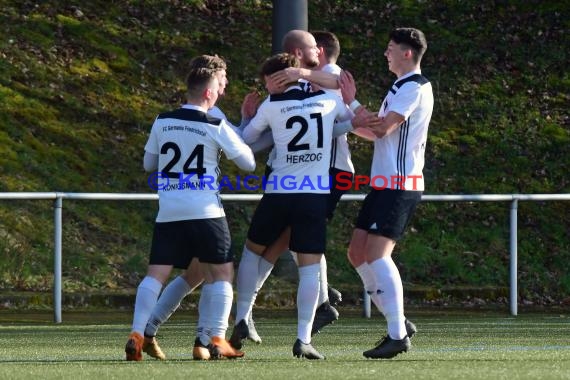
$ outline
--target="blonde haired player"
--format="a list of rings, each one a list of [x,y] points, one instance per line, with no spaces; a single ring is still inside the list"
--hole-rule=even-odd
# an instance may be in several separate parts
[[[220,150],[241,169],[251,171],[255,169],[255,160],[251,150],[225,121],[207,115],[207,111],[214,106],[218,98],[220,85],[216,70],[205,68],[198,68],[190,71],[187,80],[187,104],[176,110],[158,115],[153,125],[145,149],[144,168],[149,172],[155,171],[168,180],[164,186],[159,187],[159,209],[154,227],[153,237],[147,274],[137,288],[132,328],[125,348],[126,360],[140,361],[145,347],[144,330],[163,286],[174,267],[186,269],[194,257],[198,258],[205,283],[201,294],[203,309],[207,314],[208,329],[210,333],[207,344],[211,346],[212,355],[220,357],[242,357],[243,353],[232,348],[225,338],[233,297],[233,255],[230,249],[230,237],[229,230],[218,192],[215,188],[200,186],[200,179],[207,175],[212,178],[217,178],[219,171],[219,156]]]

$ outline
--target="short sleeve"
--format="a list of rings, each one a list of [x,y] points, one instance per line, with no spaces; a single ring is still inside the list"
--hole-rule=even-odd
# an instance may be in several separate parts
[[[224,121],[222,121],[219,127],[218,139],[217,139],[220,146],[226,157],[231,160],[243,154],[246,154],[252,151],[243,141],[233,129]]]
[[[259,136],[264,131],[269,128],[269,120],[267,116],[267,99],[259,107],[256,114],[247,125],[242,132],[242,135],[247,143],[252,143],[256,141]]]
[[[157,155],[159,154],[159,145],[157,129],[157,119],[156,119],[152,126],[150,134],[144,149],[145,149],[146,152]]]
[[[391,101],[389,111],[397,113],[401,115],[406,119],[410,116],[413,111],[417,108],[420,102],[421,93],[420,89],[420,85],[414,82],[408,82],[403,85],[396,93]]]

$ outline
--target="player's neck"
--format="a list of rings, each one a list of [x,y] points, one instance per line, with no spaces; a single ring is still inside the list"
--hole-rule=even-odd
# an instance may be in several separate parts
[[[399,78],[411,72],[418,71],[420,70],[420,65],[412,64],[408,65],[405,65],[400,67],[396,70],[394,70],[394,74]]]
[[[335,65],[336,63],[336,62],[332,60],[330,61],[321,61],[318,67],[317,68],[318,70],[322,70],[325,66],[330,65]]]
[[[216,104],[210,104],[210,102],[206,99],[202,99],[198,100],[196,99],[192,99],[188,98],[187,100],[187,104],[190,105],[196,106],[201,108],[207,110],[213,107]]]

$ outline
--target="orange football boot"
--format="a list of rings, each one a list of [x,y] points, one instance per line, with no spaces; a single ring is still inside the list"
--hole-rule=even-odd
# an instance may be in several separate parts
[[[144,340],[142,347],[142,351],[149,355],[150,356],[159,360],[165,360],[166,356],[161,349],[155,337],[146,337],[145,335]]]
[[[215,336],[211,338],[211,355],[212,359],[220,359],[224,358],[233,359],[245,356],[244,355],[244,352],[237,350],[230,345],[230,343],[223,338]]]
[[[142,361],[142,350],[144,339],[142,335],[133,331],[129,336],[129,338],[125,347],[126,359],[128,361]]]

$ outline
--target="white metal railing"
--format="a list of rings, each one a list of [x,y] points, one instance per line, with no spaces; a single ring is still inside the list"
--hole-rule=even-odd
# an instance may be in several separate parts
[[[38,192],[0,192],[0,200],[54,200],[54,287],[53,291],[54,307],[54,320],[57,324],[62,322],[62,219],[63,199],[78,200],[158,200],[158,194],[95,193]],[[510,311],[513,316],[518,315],[517,262],[517,213],[519,201],[570,201],[570,194],[481,194],[459,195],[430,195],[424,194],[421,201],[466,202],[510,202]],[[222,200],[227,201],[259,201],[263,194],[221,194]],[[344,194],[341,201],[362,201],[366,194]],[[371,310],[371,304],[369,295],[364,291],[364,310],[366,317],[370,318]]]

